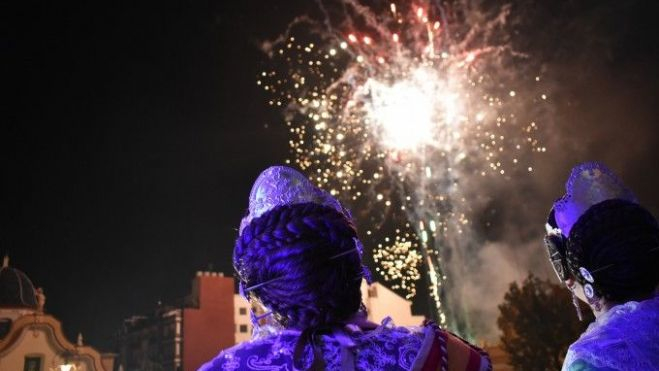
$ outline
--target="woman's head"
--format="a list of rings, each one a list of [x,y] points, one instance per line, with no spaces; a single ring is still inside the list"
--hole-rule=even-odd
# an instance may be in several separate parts
[[[597,313],[608,304],[649,297],[658,284],[657,266],[659,239],[659,233],[656,220],[648,211],[639,206],[635,196],[613,172],[601,163],[587,162],[574,167],[566,183],[566,193],[554,203],[546,224],[547,230],[545,241],[550,260],[557,274],[577,296],[591,305]],[[576,283],[580,290],[573,290]]]
[[[659,227],[655,218],[644,208],[633,202],[613,198],[591,206],[577,221],[572,227],[566,244],[567,262],[570,272],[581,285],[591,283],[596,295],[610,302],[623,302],[642,299],[651,295],[659,283]],[[589,281],[591,277],[585,277],[584,272],[591,275],[593,283]]]
[[[273,312],[279,322],[286,327],[302,329],[329,326],[346,320],[358,311],[361,301],[360,285],[363,275],[360,252],[355,228],[348,217],[334,208],[310,202],[279,205],[253,219],[245,226],[236,242],[234,253],[234,266],[240,278],[241,286]]]

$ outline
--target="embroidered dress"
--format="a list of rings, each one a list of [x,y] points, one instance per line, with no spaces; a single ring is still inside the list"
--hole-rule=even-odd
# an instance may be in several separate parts
[[[631,301],[614,307],[596,319],[581,336],[578,340],[569,347],[563,367],[563,371],[590,371],[597,370],[644,371],[659,370],[659,295],[654,298],[639,302]]]
[[[443,331],[431,324],[420,327],[395,327],[389,319],[385,319],[381,325],[370,331],[360,331],[320,336],[313,350],[309,344],[305,348],[303,358],[304,369],[310,369],[314,352],[322,355],[324,370],[404,370],[433,371],[448,370],[448,361],[461,366],[459,369],[467,371],[486,371],[491,369],[488,354],[472,346],[453,335]],[[201,367],[200,371],[259,370],[263,371],[294,370],[293,361],[294,348],[300,335],[300,331],[290,330],[282,330],[274,334],[239,344],[223,351],[215,358]]]

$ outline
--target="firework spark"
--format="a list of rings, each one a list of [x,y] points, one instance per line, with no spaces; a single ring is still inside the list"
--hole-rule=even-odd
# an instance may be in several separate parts
[[[329,4],[319,3],[326,17],[318,22],[304,16],[293,22],[285,35],[265,47],[270,57],[270,67],[262,72],[257,82],[271,95],[270,105],[283,107],[290,132],[291,161],[307,172],[311,179],[358,211],[360,224],[368,226],[367,236],[374,241],[373,258],[379,273],[393,288],[413,297],[423,265],[436,317],[440,322],[464,333],[470,330],[458,304],[451,300],[452,278],[464,273],[455,263],[466,241],[472,241],[469,217],[469,203],[460,185],[467,179],[507,176],[512,172],[532,171],[529,153],[546,151],[537,137],[538,123],[529,119],[531,110],[524,105],[537,100],[523,86],[511,63],[523,57],[511,49],[503,31],[509,12],[507,8],[498,9],[491,17],[464,6],[441,7],[433,3],[392,3],[382,9],[366,7],[356,0],[343,0],[334,5],[339,11],[332,13]],[[442,264],[452,258],[450,266]]]

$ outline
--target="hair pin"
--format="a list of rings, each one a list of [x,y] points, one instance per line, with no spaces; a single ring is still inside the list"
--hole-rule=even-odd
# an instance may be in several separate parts
[[[265,312],[265,313],[258,316],[254,315],[254,319],[255,321],[259,321],[264,318],[273,314],[275,312],[269,311],[267,312]]]
[[[592,273],[594,273],[599,272],[614,266],[616,264],[611,263],[611,264],[606,265],[602,267],[596,269],[591,272]],[[585,276],[584,277],[585,279]]]
[[[354,248],[346,251],[345,251],[330,257],[329,260],[333,260],[340,257],[347,255],[356,251],[359,252],[359,248],[357,247]]]
[[[590,272],[591,276],[594,273],[599,272],[612,267],[616,265],[613,263],[612,263],[599,268],[597,268],[595,269]],[[659,246],[655,247],[655,248],[648,250],[648,253],[651,253],[659,250]],[[586,278],[585,275],[584,278]],[[583,271],[582,274],[583,276]]]
[[[246,288],[243,290],[245,294],[246,293],[261,287],[278,280],[283,278],[283,276],[280,276],[254,285]]]
[[[246,293],[259,288],[266,285],[283,278],[283,276],[279,277],[278,277],[265,281],[243,289],[243,292]],[[355,246],[355,248],[345,251],[330,257],[328,260],[333,260],[340,257],[347,255],[356,251],[359,252],[359,248]]]

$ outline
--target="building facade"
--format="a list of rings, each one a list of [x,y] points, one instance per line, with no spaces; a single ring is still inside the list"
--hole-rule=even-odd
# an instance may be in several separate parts
[[[235,325],[234,332],[234,345],[248,340],[251,338],[253,328],[250,315],[250,305],[248,301],[239,294],[234,294],[234,321]]]
[[[118,351],[119,355],[117,363],[124,371],[133,370],[182,370],[182,309],[158,308],[152,317],[140,316],[133,316],[125,320],[118,337],[119,343]]]
[[[157,370],[180,371],[195,371],[204,363],[215,356],[220,349],[230,347],[235,343],[234,294],[234,280],[230,277],[224,277],[222,273],[212,272],[198,272],[192,281],[191,292],[179,307],[161,306],[150,316],[134,316],[126,319],[117,337],[117,345],[119,356],[117,363],[124,371],[153,371]]]
[[[113,371],[115,355],[110,353],[101,353],[92,347],[83,344],[81,334],[75,343],[68,340],[63,333],[60,321],[53,316],[44,312],[45,295],[42,289],[35,289],[30,279],[22,272],[9,266],[9,258],[5,257],[0,273],[0,370],[47,371],[55,370],[68,371]]]
[[[425,318],[424,316],[420,316],[412,314],[412,303],[397,294],[377,281],[368,286],[365,281],[362,281],[361,289],[362,295],[362,300],[367,310],[369,320],[376,323],[381,323],[385,318],[390,317],[396,326],[420,326]]]

